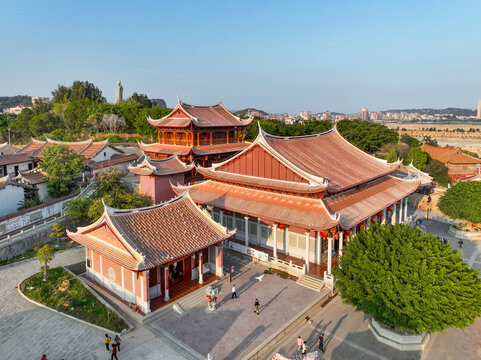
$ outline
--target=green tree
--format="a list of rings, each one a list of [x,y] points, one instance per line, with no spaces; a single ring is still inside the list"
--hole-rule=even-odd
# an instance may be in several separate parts
[[[382,324],[416,332],[428,331],[437,332],[453,327],[464,328],[474,323],[481,314],[481,282],[476,269],[469,269],[468,264],[464,263],[458,252],[443,244],[430,234],[423,234],[418,228],[407,225],[379,225],[375,223],[361,232],[348,242],[339,261],[339,267],[332,270],[337,279],[336,285],[340,290],[342,301],[369,315]]]
[[[423,136],[423,138],[422,142],[425,144],[433,146],[438,146],[437,140],[435,139],[433,139],[429,136]]]
[[[439,161],[434,159],[430,159],[429,163],[424,167],[423,171],[427,173],[439,184],[444,187],[448,187],[449,184],[451,184],[451,180],[449,176],[448,175],[448,170],[446,166],[442,163]]]
[[[55,223],[52,227],[50,237],[55,238],[56,240],[56,247],[58,247],[60,238],[64,236],[65,234],[65,232],[61,225],[59,223]]]
[[[143,106],[150,108],[152,107],[152,103],[150,99],[144,94],[138,94],[135,91],[129,99],[137,102]]]
[[[95,102],[106,102],[106,99],[102,95],[102,91],[96,87],[93,83],[89,83],[88,81],[74,81],[72,86],[68,87],[63,85],[58,85],[58,88],[52,92],[53,97],[52,102],[55,103],[65,103],[73,101],[84,100],[89,100]]]
[[[30,131],[35,137],[39,137],[39,136],[50,132],[61,127],[62,123],[59,117],[53,113],[49,112],[45,112],[35,116],[31,119],[29,123]]]
[[[396,151],[396,148],[393,146],[388,154],[387,153],[386,159],[389,163],[393,163],[397,161],[398,159],[398,155]]]
[[[90,219],[89,216],[89,210],[93,202],[93,200],[89,198],[79,198],[73,200],[68,203],[68,207],[65,212],[68,218],[74,226],[87,225]]]
[[[35,250],[37,253],[37,258],[40,263],[43,264],[44,276],[44,281],[47,281],[47,275],[48,263],[52,261],[54,259],[55,253],[53,249],[47,244],[46,244],[42,247],[36,247]]]
[[[422,142],[416,139],[406,134],[405,134],[401,137],[400,142],[407,144],[410,148],[417,147],[421,146]]]
[[[74,180],[75,176],[79,175],[84,166],[84,161],[83,157],[64,145],[51,145],[42,151],[39,165],[46,174],[47,181],[47,185],[50,195],[57,197],[67,194],[75,185]]]
[[[157,130],[154,126],[150,125],[147,121],[147,117],[150,117],[154,119],[159,119],[169,114],[172,110],[172,109],[161,107],[156,105],[151,108],[144,108],[140,110],[136,115],[134,121],[134,127],[137,133],[144,135],[157,136]]]
[[[66,128],[72,133],[79,133],[84,129],[87,118],[87,114],[89,105],[89,100],[83,100],[73,101],[68,103],[65,107],[63,113],[64,123]]]
[[[438,202],[438,207],[444,214],[453,219],[461,219],[476,223],[481,222],[481,182],[477,181],[464,181],[462,182],[458,182],[447,190],[440,198]]]
[[[38,199],[24,199],[26,200],[19,201],[17,205],[17,210],[22,210],[30,208],[41,204],[43,202]]]
[[[420,147],[415,147],[417,148],[411,148],[404,162],[405,164],[409,164],[413,161],[413,166],[420,170],[423,170],[429,159],[429,155],[427,153],[422,151]]]
[[[373,153],[377,151],[385,144],[394,144],[398,142],[399,136],[397,132],[383,125],[367,121],[357,120],[342,120],[337,123],[337,127],[341,135],[354,145],[363,150],[370,153]]]

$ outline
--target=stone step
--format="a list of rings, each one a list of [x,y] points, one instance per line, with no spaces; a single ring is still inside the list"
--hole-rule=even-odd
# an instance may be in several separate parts
[[[324,286],[325,285],[323,280],[317,277],[307,274],[305,274],[300,277],[297,281],[298,284],[312,289],[316,291],[321,291]]]

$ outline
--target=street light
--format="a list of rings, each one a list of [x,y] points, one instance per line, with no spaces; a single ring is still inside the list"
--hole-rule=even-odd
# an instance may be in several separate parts
[[[6,129],[8,130],[8,144],[11,145],[11,140],[10,135],[11,129],[10,128]]]

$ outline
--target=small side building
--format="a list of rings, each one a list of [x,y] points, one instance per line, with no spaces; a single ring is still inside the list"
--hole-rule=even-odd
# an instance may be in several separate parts
[[[46,173],[42,171],[38,166],[37,168],[27,171],[22,172],[14,179],[31,187],[33,193],[34,193],[32,197],[36,198],[41,201],[43,201],[49,195],[47,185]]]
[[[235,231],[230,231],[212,220],[209,215],[195,204],[187,192],[171,201],[145,208],[124,210],[105,207],[104,212],[99,220],[87,227],[78,228],[77,232],[67,232],[68,237],[86,248],[87,277],[115,294],[125,301],[137,304],[141,311],[147,314],[164,305],[172,299],[185,295],[186,290],[198,288],[198,285],[223,275],[223,242],[235,236]]]
[[[150,159],[147,155],[143,155],[135,162],[130,165],[128,170],[132,173],[140,176],[140,181],[139,188],[140,194],[151,197],[154,204],[171,199],[176,196],[175,192],[171,189],[171,184],[187,184],[186,180],[191,177],[194,164],[185,164],[175,155],[165,159]]]
[[[1,178],[0,179],[0,217],[8,215],[16,212],[20,202],[25,200],[25,189],[30,188],[26,185],[13,181],[11,173]]]

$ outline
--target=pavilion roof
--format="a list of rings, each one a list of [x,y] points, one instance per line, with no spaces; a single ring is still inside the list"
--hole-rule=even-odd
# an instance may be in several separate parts
[[[193,152],[194,154],[202,156],[207,155],[220,154],[232,152],[238,152],[243,150],[249,146],[249,144],[244,142],[242,143],[234,143],[211,145],[190,146],[180,145],[162,144],[158,143],[150,144],[146,144],[142,142],[137,144],[141,151],[151,153],[155,153],[184,156],[188,155]]]
[[[360,188],[352,189],[334,196],[324,199],[326,206],[332,213],[336,213],[340,215],[340,224],[341,228],[346,230],[378,213],[388,206],[410,194],[416,190],[420,184],[420,179],[416,177],[410,180],[405,180],[391,176],[387,176],[363,185]]]
[[[399,167],[399,162],[390,164],[383,160],[371,156],[350,143],[342,137],[335,126],[330,130],[320,134],[292,137],[281,137],[268,134],[260,129],[259,141],[267,148],[285,160],[308,174],[327,180],[327,192],[339,192],[391,173]]]
[[[403,165],[401,164],[399,169],[394,172],[393,175],[397,177],[407,179],[411,179],[414,177],[418,177],[420,180],[420,185],[423,186],[431,185],[433,181],[433,179],[429,174],[422,171],[413,166],[413,162],[412,162],[408,165]]]
[[[473,157],[464,153],[458,148],[453,148],[439,147],[426,144],[421,145],[421,150],[429,154],[432,158],[441,162],[445,164],[481,164],[481,159]]]
[[[390,164],[385,161],[374,157],[357,148],[342,137],[334,126],[331,130],[318,134],[305,136],[285,137],[276,136],[268,134],[259,127],[259,134],[253,143],[241,152],[225,161],[215,164],[211,168],[204,170],[206,176],[215,179],[241,184],[251,185],[250,181],[266,182],[260,178],[268,178],[263,176],[252,177],[249,179],[240,175],[230,164],[234,164],[239,159],[257,146],[261,148],[276,160],[310,184],[309,191],[317,187],[330,193],[337,193],[392,173],[399,167],[400,161]],[[255,160],[247,155],[244,160],[251,163]],[[276,189],[273,183],[272,189]]]
[[[141,141],[138,145],[139,149],[143,152],[148,152],[164,154],[173,155],[185,156],[190,154],[193,148],[189,146],[177,145],[173,145],[156,143],[152,144],[146,144]]]
[[[184,162],[180,161],[176,154],[168,158],[159,160],[150,158],[144,154],[136,161],[131,164],[128,168],[129,171],[135,174],[140,175],[155,175],[159,176],[177,174],[184,173],[193,169],[194,165],[193,164],[187,165]]]
[[[144,270],[171,262],[232,237],[236,231],[230,231],[213,221],[207,213],[199,208],[193,201],[187,191],[181,195],[167,202],[145,208],[133,209],[116,209],[105,206],[104,212],[101,218],[92,225],[78,229],[76,233],[68,232],[69,237],[82,245],[104,253],[106,257],[132,270]],[[114,251],[111,256],[109,249],[105,249],[105,244],[114,241],[119,241],[118,246],[114,246]],[[108,226],[108,231],[98,229],[104,225]]]
[[[197,106],[184,103],[179,99],[177,106],[173,109],[171,113],[164,117],[156,120],[149,118],[146,119],[150,124],[156,127],[176,127],[183,128],[191,125],[202,128],[213,127],[240,127],[247,126],[252,120],[243,120],[229,112],[223,105],[222,101],[215,105],[209,106]]]
[[[21,172],[17,175],[15,179],[19,180],[25,183],[32,185],[43,183],[47,181],[45,172],[40,169],[42,168],[37,167],[31,170]]]
[[[220,208],[264,219],[278,223],[294,225],[307,230],[324,230],[332,228],[338,224],[338,216],[330,214],[321,199],[294,196],[255,189],[208,180],[206,181],[188,186],[172,186],[174,191],[179,194],[188,189],[190,195],[195,202],[206,205],[211,205]]]

